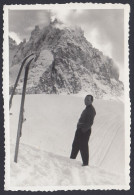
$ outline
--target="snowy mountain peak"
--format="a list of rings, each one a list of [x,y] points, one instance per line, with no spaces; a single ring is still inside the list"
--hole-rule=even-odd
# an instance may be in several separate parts
[[[29,41],[19,47],[17,52],[13,59],[12,64],[14,65],[20,63],[24,57],[32,52],[37,52],[41,54],[35,65],[31,69],[29,76],[27,89],[27,93],[47,93],[49,94],[54,93],[58,94],[62,93],[69,94],[77,94],[82,92],[89,93],[93,94],[96,98],[100,98],[121,96],[123,93],[123,83],[119,79],[119,72],[117,66],[111,58],[104,56],[102,52],[95,48],[88,42],[84,36],[84,33],[80,27],[71,28],[67,27],[62,23],[55,19],[50,25],[46,27],[41,30],[39,26],[35,26],[35,29],[31,32],[31,36]],[[18,87],[17,93],[21,93],[23,83],[21,82]],[[10,82],[12,87],[14,82]]]

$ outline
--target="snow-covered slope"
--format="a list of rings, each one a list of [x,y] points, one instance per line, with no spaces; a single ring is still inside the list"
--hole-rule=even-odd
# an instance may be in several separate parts
[[[93,185],[103,185],[107,186],[116,185],[121,185],[125,183],[125,179],[124,179],[123,175],[116,173],[108,172],[104,169],[97,167],[92,166],[88,167],[82,167],[80,162],[78,161],[70,160],[69,158],[58,155],[56,155],[52,153],[40,150],[34,147],[29,146],[21,143],[19,159],[19,163],[17,164],[13,163],[13,159],[11,159],[11,185],[14,186],[20,187],[39,186],[43,187],[48,186],[87,186],[89,187]],[[14,147],[15,146],[11,145],[11,153],[15,152],[14,151]]]
[[[23,124],[23,130],[20,142],[20,149],[17,164],[13,162],[15,144],[17,131],[19,112],[20,96],[18,95],[14,97],[13,104],[11,111],[10,120],[11,153],[11,184],[15,186],[31,186],[38,185],[36,186],[59,185],[71,186],[82,185],[125,185],[125,156],[124,119],[124,106],[122,102],[99,100],[95,100],[94,104],[97,114],[92,128],[92,132],[89,143],[90,161],[90,166],[86,168],[82,168],[81,165],[82,164],[80,154],[77,159],[73,161],[69,159],[70,153],[78,119],[84,107],[83,98],[74,96],[54,95],[26,95],[25,110],[25,116],[26,120]]]

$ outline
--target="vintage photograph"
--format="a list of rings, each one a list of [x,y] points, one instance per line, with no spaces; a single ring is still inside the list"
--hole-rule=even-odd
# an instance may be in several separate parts
[[[129,63],[128,59],[129,51],[128,47],[129,31],[129,5],[117,4],[112,4],[70,3],[72,4],[30,5],[4,5],[4,15],[3,70],[3,78],[4,82],[3,87],[5,123],[5,150],[6,154],[5,163],[5,190],[19,190],[42,191],[65,190],[109,189],[128,190],[130,181],[129,173],[130,169],[129,165],[130,145],[130,110],[129,87]]]

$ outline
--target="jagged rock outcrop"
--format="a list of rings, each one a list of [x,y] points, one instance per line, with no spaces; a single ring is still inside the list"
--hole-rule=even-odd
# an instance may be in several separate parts
[[[38,59],[31,68],[29,75],[27,87],[27,93],[48,93],[46,94],[54,93],[58,94],[59,93],[71,94],[71,93],[75,94],[80,92],[84,92],[91,93],[97,98],[102,98],[107,95],[114,96],[118,96],[122,95],[123,91],[123,83],[119,79],[119,73],[118,69],[111,58],[104,56],[102,52],[93,47],[86,39],[84,36],[84,32],[78,27],[73,29],[65,27],[62,27],[62,24],[55,21],[48,26],[41,30],[37,25],[31,33],[31,36],[28,42],[22,43],[20,44],[17,52],[12,61],[12,67],[16,64],[20,63],[25,56],[33,52],[37,52],[41,54]],[[17,89],[17,93],[21,93],[23,81],[22,78]]]
[[[13,40],[10,36],[9,38],[9,49],[15,49],[17,46],[17,44],[15,40]]]
[[[17,50],[17,44],[15,40],[13,40],[10,36],[9,38],[9,66],[11,66],[12,62],[12,60]]]

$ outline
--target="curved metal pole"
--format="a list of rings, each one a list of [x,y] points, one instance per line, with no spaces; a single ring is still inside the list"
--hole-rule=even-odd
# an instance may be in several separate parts
[[[12,101],[15,91],[16,88],[21,74],[22,70],[27,59],[33,55],[36,55],[33,53],[31,54],[26,57],[25,58],[22,63],[18,74],[17,77],[16,81],[15,82],[13,90],[10,98],[9,105],[9,109],[10,109],[12,105]]]
[[[16,142],[15,152],[14,161],[15,162],[17,163],[18,152],[19,148],[19,144],[21,133],[23,121],[23,117],[24,105],[25,97],[26,89],[28,74],[30,65],[34,58],[32,58],[27,64],[25,69],[25,73],[23,87],[21,102],[20,110],[19,119],[18,128]]]

